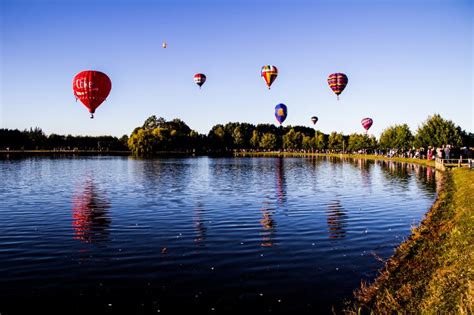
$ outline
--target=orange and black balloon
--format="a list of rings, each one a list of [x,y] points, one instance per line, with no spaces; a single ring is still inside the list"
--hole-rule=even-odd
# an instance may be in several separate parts
[[[270,87],[277,77],[278,75],[278,68],[272,65],[266,65],[262,67],[261,71],[261,75],[265,82],[268,88],[269,90],[270,88]]]

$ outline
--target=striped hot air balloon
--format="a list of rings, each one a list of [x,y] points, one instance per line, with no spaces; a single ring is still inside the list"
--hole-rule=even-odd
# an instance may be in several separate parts
[[[315,126],[316,122],[317,124],[318,118],[319,117],[314,116],[312,118],[311,116],[311,120]]]
[[[366,131],[366,134],[368,130],[369,130],[373,123],[373,120],[370,118],[365,118],[361,120],[361,123],[363,127]]]
[[[278,75],[278,68],[272,65],[266,65],[262,67],[261,71],[261,75],[269,89],[270,89],[270,87]]]
[[[276,105],[275,110],[275,116],[280,125],[283,123],[287,116],[287,107],[285,104],[279,103],[281,104]]]
[[[194,81],[201,89],[201,86],[205,83],[206,79],[206,75],[205,75],[201,73],[198,73],[194,75]]]
[[[348,82],[348,80],[347,76],[343,73],[332,73],[334,74],[330,74],[327,80],[330,87],[337,96],[338,101],[339,100],[339,96],[345,88]]]

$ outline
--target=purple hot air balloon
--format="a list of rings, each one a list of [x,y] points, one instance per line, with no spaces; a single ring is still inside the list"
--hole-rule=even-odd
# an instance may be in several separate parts
[[[370,118],[365,118],[361,120],[361,123],[363,127],[366,131],[366,134],[368,130],[368,128],[369,130],[373,123],[373,120]]]
[[[338,101],[339,100],[339,96],[345,88],[348,82],[348,77],[343,73],[332,73],[334,74],[330,74],[327,80],[330,87],[337,96]]]

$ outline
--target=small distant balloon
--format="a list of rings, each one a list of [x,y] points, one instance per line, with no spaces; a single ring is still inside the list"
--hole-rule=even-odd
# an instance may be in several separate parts
[[[165,42],[162,43],[162,48],[167,48],[167,43]]]
[[[201,89],[201,86],[205,83],[206,79],[206,75],[205,75],[201,73],[198,73],[194,75],[194,81]]]
[[[275,116],[280,125],[283,123],[287,116],[287,107],[285,104],[279,103],[281,104],[276,105],[275,110]]]
[[[368,130],[369,130],[373,123],[373,120],[370,118],[365,118],[361,120],[361,123],[363,127],[366,131],[366,134]]]
[[[73,79],[73,91],[76,98],[80,100],[89,111],[91,115],[91,118],[94,118],[94,114],[96,109],[102,104],[109,94],[112,86],[111,81],[107,75],[99,71],[88,70],[78,73]]]
[[[277,77],[278,75],[278,68],[272,65],[266,65],[262,67],[261,71],[261,75],[265,82],[268,88],[269,90],[270,88],[270,87]]]
[[[345,88],[348,82],[348,80],[347,76],[343,73],[332,73],[334,74],[330,74],[327,80],[330,87],[337,96],[338,101],[339,100],[339,96]]]
[[[316,122],[317,124],[318,118],[319,117],[314,116],[311,117],[311,120],[315,126]]]

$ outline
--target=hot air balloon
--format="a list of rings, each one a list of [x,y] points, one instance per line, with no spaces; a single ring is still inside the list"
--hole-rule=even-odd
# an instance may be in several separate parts
[[[162,48],[167,48],[167,43],[165,42],[162,43]]]
[[[365,118],[361,120],[361,123],[363,127],[366,131],[367,134],[368,129],[372,126],[373,122],[374,121],[370,118]]]
[[[206,76],[205,75],[201,73],[198,73],[194,75],[194,81],[201,89],[201,86],[205,83],[206,79]]]
[[[109,94],[111,89],[111,81],[107,75],[99,71],[87,70],[79,73],[74,77],[73,82],[73,88],[74,94],[88,109],[91,114],[91,118],[94,118],[94,113],[98,106],[99,107]]]
[[[319,117],[314,116],[312,118],[311,116],[311,120],[315,126],[316,122],[317,124],[318,118]]]
[[[287,106],[281,103],[275,106],[275,116],[280,125],[283,123],[287,116]]]
[[[346,75],[342,73],[334,73],[330,75],[329,76],[327,80],[330,87],[337,96],[338,101],[339,100],[339,96],[345,88],[348,82],[348,79]]]
[[[262,67],[261,71],[261,75],[263,78],[265,82],[268,87],[269,90],[272,83],[273,83],[276,78],[278,74],[278,69],[274,66],[270,65],[266,65]]]

